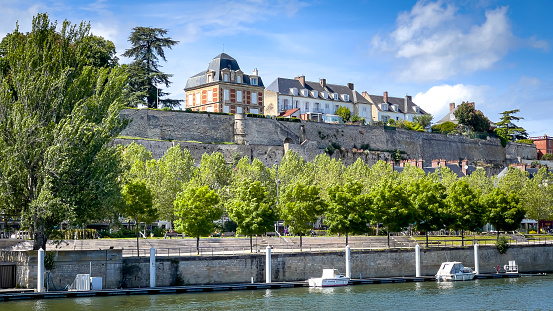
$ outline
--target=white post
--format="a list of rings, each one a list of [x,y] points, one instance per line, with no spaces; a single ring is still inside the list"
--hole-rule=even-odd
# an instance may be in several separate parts
[[[271,248],[272,247],[268,246],[266,248],[266,270],[265,268],[266,276],[266,283],[271,283]]]
[[[474,263],[475,273],[478,274],[479,274],[479,257],[478,253],[479,247],[478,243],[474,243]]]
[[[43,292],[44,290],[44,271],[45,273],[44,260],[45,256],[44,251],[41,247],[38,252],[37,274],[37,292]]]
[[[154,247],[151,247],[150,252],[150,287],[154,287],[156,286],[156,282],[155,259],[155,254],[156,252]]]
[[[420,265],[420,246],[417,244],[415,247],[415,255],[416,273],[416,277],[420,277],[421,276]]]
[[[351,246],[347,245],[345,251],[346,249],[346,277],[351,278],[351,252],[350,247]]]

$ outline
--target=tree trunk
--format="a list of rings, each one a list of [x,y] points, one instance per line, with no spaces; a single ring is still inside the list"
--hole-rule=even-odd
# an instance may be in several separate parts
[[[346,237],[346,246],[350,244],[348,244],[348,239],[349,235],[348,232],[345,233]]]
[[[387,245],[389,249],[390,247],[390,232],[388,229],[387,234]]]
[[[302,235],[304,234],[300,233],[299,236],[300,234],[300,253],[302,250]]]
[[[428,249],[429,246],[428,233],[429,232],[425,231],[426,241],[426,246]]]
[[[250,252],[253,253],[253,235],[250,235]]]
[[[464,245],[464,230],[461,230],[462,245],[463,247]]]
[[[45,236],[44,229],[42,225],[41,226],[40,224],[38,229],[37,227],[34,233],[34,237],[33,250],[39,250],[41,247],[45,252],[46,250],[47,237]]]
[[[197,253],[198,255],[200,254],[200,250],[199,246],[200,236],[197,236],[197,240],[196,243],[197,241],[196,245],[197,249]]]

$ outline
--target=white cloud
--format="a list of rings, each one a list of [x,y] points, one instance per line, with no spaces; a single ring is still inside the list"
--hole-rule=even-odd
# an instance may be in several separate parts
[[[468,102],[476,102],[476,109],[481,109],[480,105],[484,104],[488,95],[491,91],[491,87],[485,86],[464,85],[462,84],[453,85],[443,84],[445,85],[434,86],[424,93],[420,92],[413,97],[413,101],[415,103],[434,116],[434,122],[440,120],[449,110],[449,103],[455,103],[459,106],[463,101]]]
[[[373,50],[391,53],[399,63],[396,76],[402,81],[429,82],[442,80],[460,74],[470,73],[490,68],[505,56],[509,51],[518,47],[527,47],[547,49],[547,43],[534,38],[524,39],[518,38],[513,35],[507,12],[507,6],[485,11],[485,21],[481,24],[470,24],[470,18],[459,14],[457,8],[442,1],[432,2],[418,1],[410,12],[401,13],[397,18],[395,31],[385,36],[379,35],[372,38]]]

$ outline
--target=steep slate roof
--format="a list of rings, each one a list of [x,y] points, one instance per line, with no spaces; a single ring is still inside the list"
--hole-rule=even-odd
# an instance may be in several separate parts
[[[233,71],[241,70],[236,60],[227,54],[222,53],[217,56],[211,60],[207,70],[201,72],[189,78],[186,85],[185,90],[191,88],[199,86],[207,83],[207,75],[206,75],[208,71],[215,71],[213,82],[221,82],[222,80],[221,69],[227,68]],[[250,75],[246,74],[243,75],[242,83],[238,83],[236,84],[241,84],[250,85]],[[264,87],[261,77],[258,77],[258,83],[256,86]],[[237,82],[229,82],[224,83],[235,83]]]
[[[366,104],[371,104],[362,96],[356,91],[351,89],[347,86],[331,84],[327,84],[324,88],[319,82],[305,81],[305,88],[298,79],[278,78],[270,84],[266,89],[285,95],[308,98],[314,98],[310,91],[317,91],[318,93],[316,99],[329,100],[337,102],[344,102]],[[307,89],[309,92],[307,97],[301,94],[301,89]],[[350,97],[348,101],[344,101],[341,96],[342,94],[346,94]],[[335,101],[332,95],[334,93],[339,93],[339,99]],[[291,88],[296,88],[298,91],[298,95],[293,95]],[[326,99],[322,97],[322,92],[326,92],[329,93]]]
[[[406,112],[404,108],[405,98],[401,98],[393,97],[388,96],[388,104],[394,105],[398,105],[398,112],[403,113],[418,114],[414,108],[419,106],[412,102],[411,98],[408,98],[407,105],[408,107]],[[378,111],[385,111],[381,109],[379,104],[384,103],[384,98],[383,96],[367,94],[370,102],[374,104],[374,105]],[[419,114],[427,114],[420,106],[419,109]],[[396,111],[391,111],[394,112]]]

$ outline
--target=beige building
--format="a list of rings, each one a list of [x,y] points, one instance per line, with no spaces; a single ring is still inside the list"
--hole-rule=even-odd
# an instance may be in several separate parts
[[[227,54],[223,53],[212,59],[207,70],[199,73],[189,78],[185,88],[186,95],[185,104],[185,108],[199,111],[233,113],[244,113],[263,114],[264,94],[264,86],[261,77],[259,77],[257,69],[253,69],[253,74],[245,74],[240,68],[236,60]]]
[[[428,114],[414,103],[411,96],[407,95],[403,98],[391,97],[388,96],[388,92],[384,92],[382,96],[376,95],[371,95],[364,91],[361,95],[373,105],[372,112],[372,122],[387,122],[391,119],[397,121],[402,120],[413,121],[414,117],[426,114]]]

